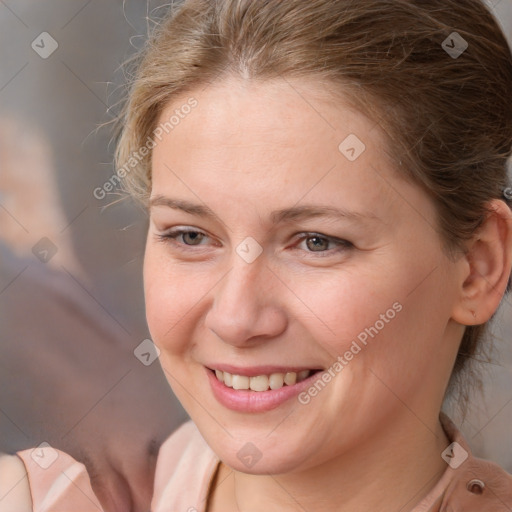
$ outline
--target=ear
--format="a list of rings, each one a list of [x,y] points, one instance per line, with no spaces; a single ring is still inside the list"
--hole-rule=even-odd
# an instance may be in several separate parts
[[[512,212],[509,206],[502,200],[494,199],[488,203],[488,211],[485,220],[473,238],[468,244],[466,254],[461,258],[460,267],[462,269],[459,300],[455,304],[451,317],[457,322],[464,325],[479,325],[488,321],[497,309],[505,292],[510,277],[512,264]]]

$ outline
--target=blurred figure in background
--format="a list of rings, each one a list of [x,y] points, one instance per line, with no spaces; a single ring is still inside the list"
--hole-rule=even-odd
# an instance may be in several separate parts
[[[102,184],[112,172],[108,152],[109,130],[95,132],[104,119],[106,108],[78,79],[80,73],[88,79],[85,60],[92,58],[95,70],[109,81],[134,32],[124,16],[135,10],[143,23],[145,8],[113,2],[98,7],[104,20],[114,31],[102,30],[95,10],[84,8],[85,2],[69,2],[64,6],[49,2],[37,3],[22,1],[12,5],[7,2],[0,4],[1,46],[10,51],[0,56],[0,294],[0,452],[9,453],[46,443],[66,452],[87,466],[95,492],[111,510],[145,511],[149,508],[156,457],[161,443],[187,417],[173,396],[156,362],[138,359],[134,352],[148,335],[142,306],[141,263],[143,240],[132,233],[124,239],[122,229],[145,222],[135,209],[123,204],[104,209],[118,198],[112,195],[100,203],[93,196],[94,187]],[[55,34],[60,46],[53,56],[43,60],[31,47],[31,43],[44,29]],[[81,49],[95,30],[100,32],[84,54]],[[102,51],[101,64],[95,53]]]
[[[83,270],[75,257],[65,229],[67,222],[60,209],[54,188],[51,148],[43,138],[13,121],[3,121],[0,125],[0,188],[3,200],[0,210],[0,319],[1,332],[0,345],[0,451],[9,453],[45,442],[68,453],[86,465],[97,494],[115,510],[148,510],[156,458],[161,442],[186,418],[175,402],[157,364],[147,366],[133,355],[136,343],[117,320],[88,292]]]

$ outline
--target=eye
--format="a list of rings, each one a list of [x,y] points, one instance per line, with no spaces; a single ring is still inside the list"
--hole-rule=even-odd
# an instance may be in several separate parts
[[[300,244],[293,248],[297,249],[299,245],[305,242],[307,248],[305,252],[314,254],[319,257],[329,256],[335,253],[338,253],[354,247],[352,243],[346,240],[336,238],[327,236],[317,233],[302,233],[303,236],[299,239]],[[162,234],[156,234],[158,240],[166,243],[170,243],[184,250],[194,250],[191,248],[202,246],[201,242],[209,238],[208,235],[199,230],[187,228],[174,228]],[[327,249],[331,245],[337,246],[332,249]]]
[[[316,233],[302,233],[305,235],[300,238],[301,244],[304,240],[308,249],[306,252],[313,253],[319,253],[320,257],[333,255],[331,254],[336,253],[355,247],[352,243],[346,240],[326,236]],[[336,248],[330,250],[326,250],[330,244],[336,245]]]
[[[157,238],[161,241],[178,245],[185,246],[185,251],[187,246],[193,247],[201,245],[201,241],[208,237],[206,234],[198,230],[181,228],[177,228],[168,231],[162,234],[157,234]],[[182,236],[182,243],[177,239]]]

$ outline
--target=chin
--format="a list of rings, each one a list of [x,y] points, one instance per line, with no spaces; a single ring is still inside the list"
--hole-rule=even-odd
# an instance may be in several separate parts
[[[251,467],[241,462],[236,456],[234,458],[231,453],[228,457],[220,459],[232,469],[242,473],[254,475],[274,475],[290,473],[297,470],[299,462],[295,459],[285,460],[272,460],[272,455],[264,456]]]
[[[306,467],[305,461],[312,462],[311,457],[315,454],[304,451],[304,443],[284,443],[280,440],[274,440],[264,439],[251,441],[251,436],[240,436],[237,441],[228,436],[225,441],[210,444],[209,439],[207,442],[222,461],[232,469],[243,473],[257,475],[290,473]]]

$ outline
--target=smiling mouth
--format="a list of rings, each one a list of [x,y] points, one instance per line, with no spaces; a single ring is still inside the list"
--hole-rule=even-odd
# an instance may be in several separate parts
[[[318,372],[323,371],[318,369],[308,370],[304,370],[297,372],[275,373],[265,375],[249,376],[233,374],[223,371],[210,369],[211,372],[215,374],[216,378],[226,386],[238,390],[250,390],[258,392],[262,392],[270,390],[276,390],[286,386],[292,386],[308,378]]]

